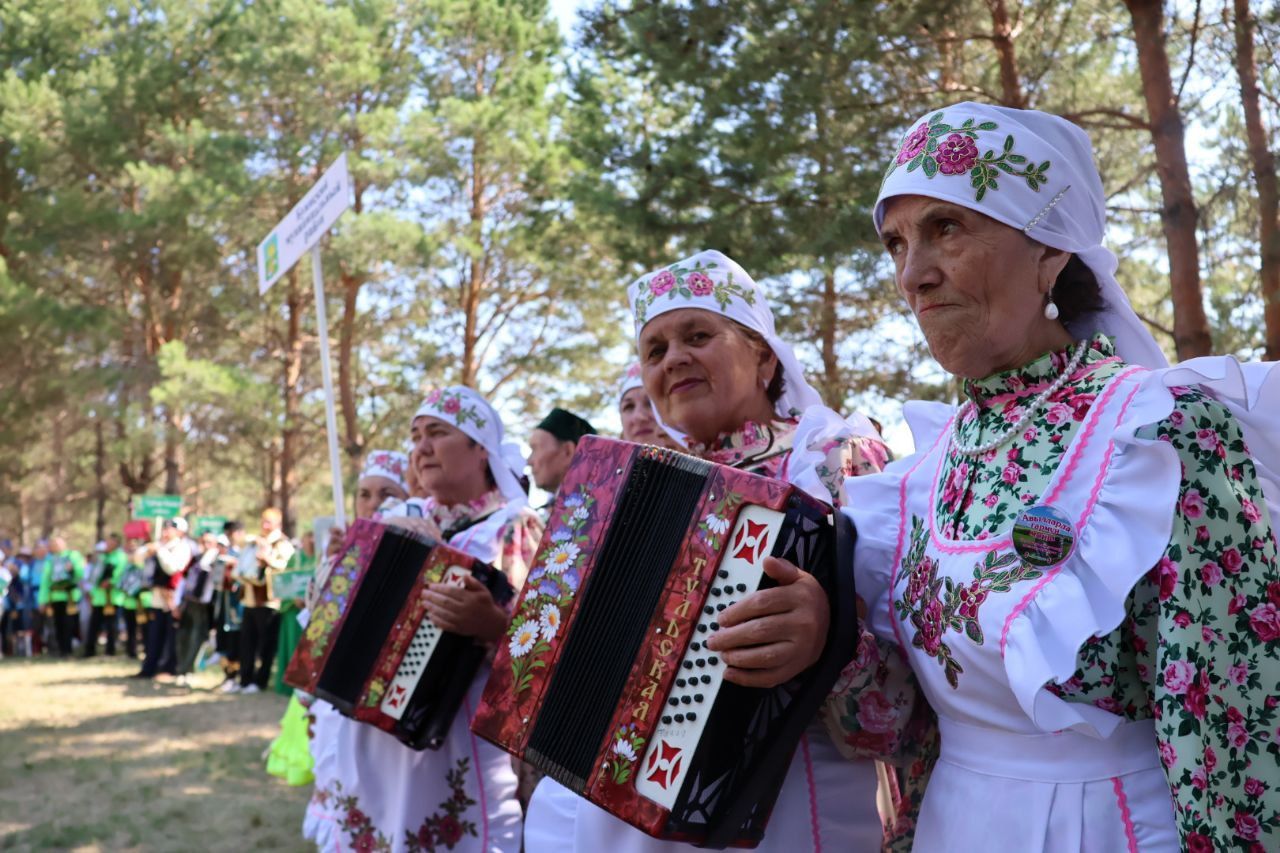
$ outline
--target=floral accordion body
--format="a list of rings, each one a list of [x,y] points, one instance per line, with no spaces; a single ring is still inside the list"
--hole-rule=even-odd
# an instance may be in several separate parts
[[[445,740],[457,712],[484,658],[485,648],[470,638],[437,629],[426,615],[424,594],[427,583],[456,582],[468,574],[483,582],[499,604],[507,604],[515,593],[505,574],[455,548],[373,520],[361,519],[352,524],[341,551],[324,583],[303,636],[286,671],[285,682],[329,702],[344,715],[383,729],[413,749],[437,749]]]
[[[834,572],[837,553],[851,560],[852,530],[830,508],[788,484],[667,450],[590,436],[582,440],[552,509],[551,520],[471,727],[476,733],[535,766],[572,791],[654,837],[713,846],[758,844],[796,747],[856,644],[852,577]],[[832,603],[831,633],[823,659],[791,682],[769,691],[723,683],[724,664],[704,646],[724,608],[771,581],[762,573],[763,559],[770,555],[785,557],[816,575]]]

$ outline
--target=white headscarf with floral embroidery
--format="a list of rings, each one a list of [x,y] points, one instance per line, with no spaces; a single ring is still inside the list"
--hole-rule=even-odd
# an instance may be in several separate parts
[[[648,321],[669,311],[690,308],[700,309],[724,316],[760,334],[766,341],[783,367],[784,391],[774,408],[781,417],[789,417],[803,413],[809,407],[823,404],[820,395],[807,381],[793,349],[777,336],[773,315],[760,288],[741,266],[719,251],[707,250],[641,277],[627,289],[634,316],[636,340]],[[658,418],[658,424],[683,442],[684,436]]]
[[[1105,308],[1067,324],[1068,331],[1079,340],[1100,332],[1114,338],[1119,356],[1127,362],[1155,369],[1168,366],[1167,359],[1114,277],[1118,258],[1101,243],[1105,233],[1105,194],[1094,163],[1090,139],[1082,129],[1060,117],[1041,112],[965,102],[928,113],[906,134],[884,177],[873,215],[877,232],[883,224],[886,198],[911,194],[943,200],[978,212],[1025,233],[1037,242],[1073,253],[1092,270],[1100,285]]]
[[[633,363],[626,369],[619,387],[618,396],[619,405],[629,391],[634,389],[643,387],[642,370],[640,363]]]
[[[505,431],[501,418],[489,403],[474,390],[465,386],[450,386],[431,390],[413,417],[433,417],[451,424],[484,447],[488,452],[489,468],[496,484],[508,502],[508,509],[527,505],[527,496],[517,477],[524,467],[524,458],[517,444],[504,441]]]
[[[374,450],[366,458],[364,467],[360,475],[360,480],[369,477],[382,477],[393,482],[402,490],[407,491],[406,474],[408,463],[408,458],[404,453],[388,450]]]

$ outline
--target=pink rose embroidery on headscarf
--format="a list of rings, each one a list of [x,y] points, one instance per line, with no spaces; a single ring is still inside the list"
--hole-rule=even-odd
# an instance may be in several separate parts
[[[664,270],[653,276],[649,283],[649,289],[654,296],[660,296],[672,290],[676,283],[675,277],[670,271]]]
[[[951,134],[940,144],[936,158],[938,162],[939,171],[946,175],[956,175],[965,173],[971,168],[978,158],[978,150],[973,140],[966,136],[959,134]]]
[[[902,164],[908,162],[923,151],[929,139],[929,124],[921,124],[905,136],[896,159],[897,164]]]

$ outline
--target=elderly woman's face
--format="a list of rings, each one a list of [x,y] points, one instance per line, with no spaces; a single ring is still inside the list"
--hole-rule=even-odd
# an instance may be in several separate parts
[[[360,479],[357,485],[357,491],[355,501],[356,518],[364,519],[371,518],[384,501],[392,497],[402,500],[407,498],[405,491],[394,481],[388,478],[380,476],[367,476]]]
[[[766,385],[777,365],[776,356],[767,348],[763,351],[740,331],[734,321],[701,309],[678,309],[661,314],[643,327],[638,343],[644,386],[663,420],[700,442],[710,442],[720,434],[738,429],[746,420],[770,420],[774,411],[766,395]]]
[[[431,416],[419,416],[412,421],[417,437],[415,445],[414,463],[419,480],[427,494],[446,504],[452,504],[480,497],[487,491],[486,474],[489,456],[483,446],[449,423]]]
[[[950,373],[967,378],[980,378],[1027,363],[1048,350],[1064,344],[1065,328],[1044,318],[1045,297],[1069,255],[1026,239],[1023,233],[967,208],[923,196],[902,196],[887,200],[881,238],[895,264],[897,285],[912,310],[936,360]]]

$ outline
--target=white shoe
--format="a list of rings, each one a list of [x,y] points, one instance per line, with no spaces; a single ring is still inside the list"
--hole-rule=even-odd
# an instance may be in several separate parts
[[[220,688],[220,692],[229,694],[233,694],[241,692],[240,684],[234,680],[229,680]]]
[[[256,684],[251,684],[239,691],[240,693],[245,694],[256,694],[262,691],[260,689]]]

